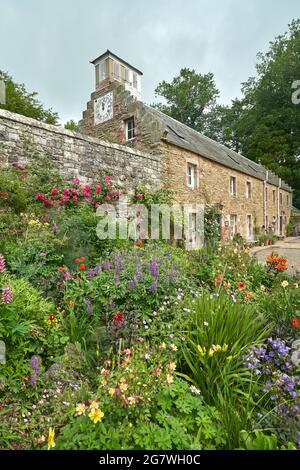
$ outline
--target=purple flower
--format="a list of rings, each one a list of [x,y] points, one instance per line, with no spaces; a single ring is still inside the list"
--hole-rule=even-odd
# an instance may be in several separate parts
[[[150,271],[153,277],[154,277],[158,278],[160,275],[158,264],[156,260],[151,260],[150,263]]]
[[[0,256],[0,273],[3,273],[5,270],[5,259],[3,255],[1,253]]]
[[[102,265],[103,269],[106,270],[110,270],[111,266],[110,262],[107,260],[105,260]]]
[[[5,285],[2,289],[2,304],[9,304],[12,300],[11,286],[9,285]]]
[[[119,277],[120,276],[116,275],[114,277],[114,284],[117,285],[119,284]]]
[[[87,272],[87,277],[90,278],[94,277],[100,272],[101,268],[99,264],[95,264],[97,265],[93,268],[90,268]]]
[[[108,302],[108,306],[110,309],[114,309],[116,305],[113,300],[111,300]]]
[[[85,298],[84,301],[85,305],[86,303],[87,311],[87,315],[90,316],[92,315],[93,309],[92,304],[90,300],[91,299]]]
[[[134,280],[132,279],[130,279],[128,283],[130,289],[134,290],[136,288],[136,284]]]
[[[51,228],[51,231],[55,234],[58,232],[59,226],[55,223],[54,223]]]
[[[30,378],[28,382],[29,385],[34,385],[36,382],[41,371],[40,366],[40,357],[36,355],[32,355],[30,361],[30,367],[32,371]]]
[[[143,273],[139,271],[138,271],[136,275],[137,279],[138,282],[142,282],[143,280]]]
[[[149,291],[152,293],[156,293],[157,289],[157,282],[156,281],[152,282],[152,283],[149,288]]]
[[[115,260],[115,270],[117,273],[121,271],[123,268],[123,262],[121,258],[122,257],[117,257]]]

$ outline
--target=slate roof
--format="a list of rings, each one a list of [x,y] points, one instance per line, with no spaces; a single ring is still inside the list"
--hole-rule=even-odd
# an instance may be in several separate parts
[[[127,62],[118,56],[107,49],[107,51],[102,54],[95,59],[89,62],[93,64],[109,56],[116,59],[118,61],[127,66],[131,69],[137,72],[138,74],[143,75],[143,74],[140,70],[135,67],[131,65]]]
[[[164,140],[168,142],[192,151],[206,158],[233,169],[261,180],[266,180],[268,171],[268,182],[279,187],[279,177],[270,171],[267,170],[264,166],[246,158],[246,157],[213,140],[172,118],[166,115],[154,108],[147,106],[147,108],[151,113],[165,128]],[[292,192],[292,188],[282,180],[281,187],[286,190]]]

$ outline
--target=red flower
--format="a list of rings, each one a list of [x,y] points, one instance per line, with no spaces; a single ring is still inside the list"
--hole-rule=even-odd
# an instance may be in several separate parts
[[[61,266],[56,269],[60,272],[63,272],[67,270],[67,267],[65,266]]]
[[[219,285],[221,282],[223,278],[223,277],[220,273],[214,281],[214,283],[215,287]]]
[[[15,230],[15,234],[18,235],[22,235],[23,234],[23,230],[19,229],[17,230]]]
[[[54,187],[52,188],[50,193],[52,197],[55,197],[57,195],[58,191],[58,189]]]
[[[300,325],[298,318],[294,315],[293,314],[292,321],[293,326],[297,328],[298,326],[299,328],[299,323]]]
[[[7,199],[8,197],[8,192],[0,192],[0,197],[4,199]]]
[[[75,261],[77,263],[83,263],[85,261],[85,257],[78,257],[80,258],[76,258]]]
[[[95,191],[97,195],[98,194],[100,193],[102,189],[101,185],[97,184],[96,187]]]
[[[137,199],[142,199],[143,198],[143,194],[139,193],[137,193],[136,196]]]
[[[103,178],[106,182],[110,182],[111,181],[111,177],[109,176],[104,176]]]
[[[253,292],[251,291],[249,291],[244,298],[244,302],[247,302],[249,299],[253,294]]]
[[[238,282],[237,286],[238,288],[238,289],[242,290],[246,289],[246,284],[242,282]]]
[[[50,322],[51,321],[54,321],[55,318],[54,315],[51,314],[49,317]]]
[[[117,313],[112,316],[112,320],[115,325],[119,325],[118,326],[122,324],[123,320],[123,313],[122,311],[118,311]]]
[[[86,265],[83,263],[82,262],[79,266],[79,270],[84,271],[86,269]]]
[[[140,247],[143,246],[143,242],[140,240],[139,239],[136,243],[136,246]]]

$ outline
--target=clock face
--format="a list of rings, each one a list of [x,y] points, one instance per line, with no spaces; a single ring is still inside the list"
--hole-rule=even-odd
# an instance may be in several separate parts
[[[109,93],[94,100],[94,119],[95,125],[102,123],[112,118],[113,116],[113,94],[114,93],[110,92]]]

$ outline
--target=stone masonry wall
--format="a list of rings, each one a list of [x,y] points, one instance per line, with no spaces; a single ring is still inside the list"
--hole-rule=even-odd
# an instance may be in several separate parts
[[[268,219],[271,224],[274,215],[278,220],[277,203],[277,193],[282,192],[283,196],[283,205],[278,208],[286,213],[286,225],[289,221],[291,194],[268,183],[268,201],[264,207],[264,185],[263,181],[213,162],[190,151],[165,142],[161,142],[162,184],[172,190],[177,203],[187,203],[196,205],[197,203],[212,204],[220,204],[224,207],[222,211],[223,216],[222,220],[223,226],[226,221],[230,222],[230,215],[237,215],[237,230],[243,237],[247,239],[247,215],[252,215],[252,230],[255,226],[261,228],[265,223],[265,215],[268,215]],[[196,173],[197,187],[193,189],[187,186],[187,162],[196,165]],[[230,196],[230,175],[237,178],[237,196]],[[251,182],[251,199],[246,197],[246,182]],[[271,200],[273,188],[276,190],[276,200],[274,204]],[[289,206],[287,202],[287,195],[289,195]]]
[[[96,91],[91,94],[91,99],[87,104],[87,109],[83,113],[83,118],[79,124],[80,132],[98,138],[128,146],[158,156],[160,153],[160,141],[165,129],[157,122],[142,102],[136,100],[129,92],[125,90],[124,86],[115,81],[105,80]],[[97,125],[94,124],[94,100],[113,90],[113,118]],[[134,116],[135,128],[135,138],[131,141],[126,141],[125,137],[124,120]]]
[[[50,125],[13,113],[0,109],[0,164],[7,164],[11,162],[18,161],[25,163],[38,160],[40,156],[46,157],[61,174],[69,179],[76,175],[80,175],[84,180],[91,180],[96,177],[100,170],[107,172],[115,181],[124,184],[130,190],[143,181],[145,185],[152,188],[159,187],[160,183],[160,160],[158,156],[152,155],[127,147],[102,141],[88,136],[66,130],[60,127]]]

